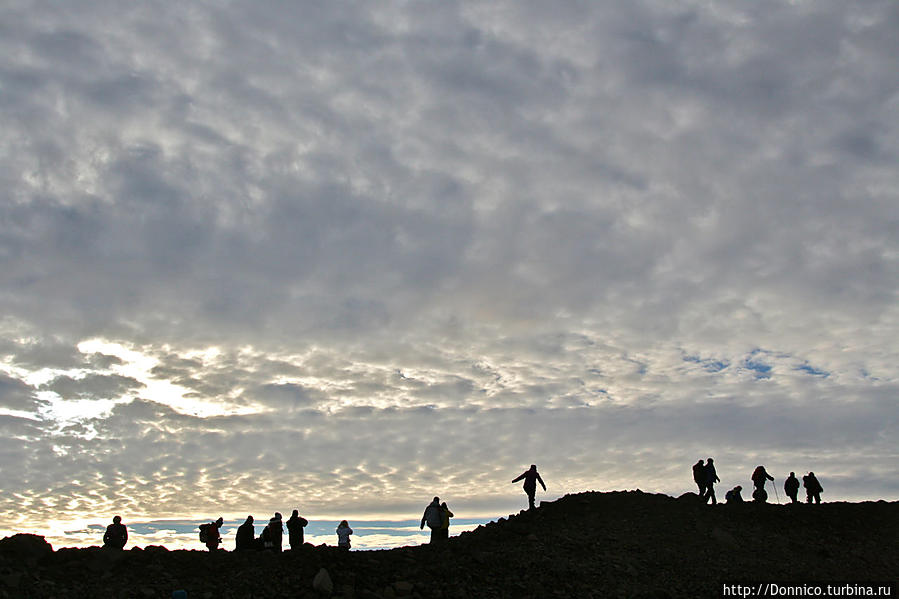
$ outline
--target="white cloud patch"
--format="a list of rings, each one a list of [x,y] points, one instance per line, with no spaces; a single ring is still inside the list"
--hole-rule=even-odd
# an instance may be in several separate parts
[[[814,469],[831,498],[897,498],[895,458],[899,253],[896,232],[899,84],[896,3],[881,2],[552,4],[443,2],[432,7],[234,3],[224,7],[92,2],[70,9],[23,1],[0,8],[0,259],[0,429],[21,442],[0,452],[6,522],[49,521],[60,511],[86,518],[113,512],[149,520],[219,512],[273,511],[297,499],[312,513],[401,514],[439,492],[478,514],[517,507],[520,490],[506,482],[536,461],[553,492],[634,487],[678,493],[691,488],[687,466],[712,454],[727,485],[763,461],[775,474]]]

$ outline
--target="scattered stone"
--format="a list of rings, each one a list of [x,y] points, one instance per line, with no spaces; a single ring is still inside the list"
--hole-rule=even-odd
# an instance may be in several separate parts
[[[330,595],[333,591],[334,587],[328,571],[324,568],[320,568],[318,572],[314,577],[312,585],[314,590],[319,593],[326,595]]]

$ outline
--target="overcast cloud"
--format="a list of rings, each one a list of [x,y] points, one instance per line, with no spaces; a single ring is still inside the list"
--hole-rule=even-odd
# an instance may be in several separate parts
[[[828,500],[898,499],[899,284],[899,4],[893,1],[658,2],[226,3],[8,1],[0,10],[0,424],[0,530],[19,530],[53,521],[237,517],[299,507],[309,516],[414,517],[435,493],[450,500],[458,517],[500,515],[523,505],[521,490],[508,481],[537,462],[553,497],[569,492],[634,488],[677,494],[692,489],[691,464],[714,455],[724,488],[747,483],[753,466],[764,462],[781,482],[789,471],[818,473]]]

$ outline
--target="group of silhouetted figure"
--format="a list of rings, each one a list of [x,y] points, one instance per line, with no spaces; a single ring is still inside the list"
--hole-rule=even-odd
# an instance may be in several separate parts
[[[299,511],[295,509],[289,519],[282,524],[282,514],[276,512],[262,530],[260,536],[256,537],[254,519],[250,514],[244,523],[239,526],[235,535],[235,551],[268,551],[281,553],[285,526],[288,533],[288,542],[292,551],[297,550],[304,545],[304,529],[308,524],[308,520],[299,516]],[[450,520],[454,515],[445,503],[435,496],[425,509],[420,524],[420,531],[427,525],[430,530],[430,544],[438,545],[448,540]],[[120,516],[115,516],[112,523],[107,528],[103,538],[104,548],[121,549],[127,544],[128,534],[126,526],[122,524]],[[223,517],[199,526],[199,540],[211,551],[217,550],[223,541],[220,530],[224,523]],[[534,508],[537,481],[546,492],[546,485],[537,471],[536,465],[531,465],[529,469],[511,482],[524,481],[523,488],[528,498],[529,510]],[[351,548],[350,536],[353,532],[347,521],[342,520],[336,530],[339,548],[347,550]]]
[[[701,459],[692,467],[694,481],[698,487],[700,497],[706,503],[717,504],[714,485],[720,481],[715,468],[713,458],[708,458],[704,465]],[[768,495],[765,489],[767,481],[771,481],[773,486],[774,478],[766,470],[764,466],[760,465],[755,468],[750,478],[753,484],[752,501],[756,503],[767,503]],[[802,478],[802,485],[806,490],[806,502],[820,504],[823,488],[813,472],[810,472]],[[798,499],[800,483],[793,471],[784,481],[784,491],[793,504],[800,503]],[[742,486],[738,485],[725,494],[726,503],[743,503],[742,493]]]

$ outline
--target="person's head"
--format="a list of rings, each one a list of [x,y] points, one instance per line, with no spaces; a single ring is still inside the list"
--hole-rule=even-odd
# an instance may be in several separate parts
[[[341,528],[348,528],[349,526],[347,520],[342,520],[339,525],[338,527]]]
[[[292,513],[293,518],[294,517],[298,517],[298,510],[296,509],[294,509]]]
[[[712,459],[711,457],[707,459],[707,463],[711,464],[712,462],[713,464],[713,457]]]
[[[814,477],[815,475],[813,474],[815,473],[810,471],[809,474],[810,477]]]
[[[121,521],[121,517],[117,515],[115,517],[114,515],[113,521],[115,524],[119,524]]]
[[[530,467],[530,471],[531,470],[533,471],[537,469],[537,466],[534,464],[533,463]]]
[[[734,490],[738,492],[742,491],[742,486],[738,485],[739,486],[736,486]]]
[[[790,477],[795,477],[795,473],[794,472],[790,472],[790,476],[789,474]]]
[[[252,515],[248,515],[247,520],[246,518],[246,523],[248,523],[252,524],[254,521],[254,519]]]
[[[220,517],[216,520],[216,524],[219,526],[221,526],[223,523],[223,519],[224,518]]]
[[[697,463],[697,465],[701,465],[703,464],[703,460],[701,459],[699,459]]]
[[[446,508],[448,507],[446,502],[445,501],[441,503],[441,507]]]
[[[435,496],[432,501],[432,503],[438,503],[440,502],[439,497]]]

